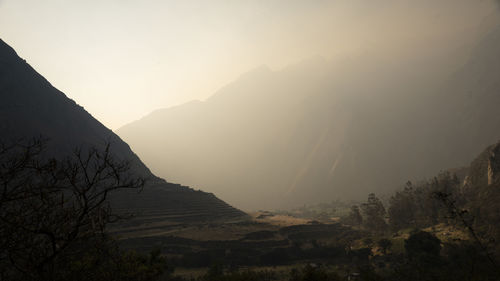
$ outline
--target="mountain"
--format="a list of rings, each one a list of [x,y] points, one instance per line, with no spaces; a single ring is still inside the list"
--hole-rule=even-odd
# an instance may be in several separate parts
[[[75,148],[97,147],[102,149],[109,142],[114,158],[130,161],[132,172],[149,179],[148,183],[140,194],[135,191],[121,191],[113,196],[112,207],[117,210],[136,215],[135,223],[140,224],[146,220],[150,222],[181,222],[231,220],[245,218],[246,214],[230,206],[213,195],[176,184],[170,183],[153,175],[126,143],[122,141],[119,137],[91,116],[87,111],[54,87],[28,64],[16,54],[14,50],[0,39],[0,141],[8,143],[40,136],[48,140],[47,145],[47,154],[58,157],[68,155]]]
[[[500,138],[500,116],[497,108],[500,103],[500,63],[499,59],[500,39],[500,27],[498,26],[482,38],[459,66],[445,71],[444,63],[434,58],[424,60],[412,59],[364,57],[330,61],[317,57],[275,72],[263,66],[242,76],[203,102],[192,102],[176,107],[158,110],[117,130],[117,134],[124,138],[155,172],[170,179],[204,187],[232,204],[245,208],[275,208],[336,199],[363,199],[368,192],[385,192],[393,190],[409,179],[417,179],[432,176],[443,167],[463,166],[486,145]]]

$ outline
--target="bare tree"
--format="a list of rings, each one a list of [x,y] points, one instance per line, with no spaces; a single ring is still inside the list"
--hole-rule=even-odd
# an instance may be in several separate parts
[[[144,184],[144,179],[132,176],[128,162],[116,161],[112,157],[109,144],[101,151],[95,148],[74,150],[73,156],[60,160],[46,158],[44,147],[45,142],[38,138],[32,141],[10,145],[0,144],[0,280],[55,280],[54,275],[58,269],[58,265],[63,262],[68,255],[74,255],[86,250],[82,246],[86,241],[103,238],[106,224],[115,218],[111,212],[108,197],[111,192],[122,189],[140,189]]]
[[[466,229],[473,241],[480,250],[480,251],[487,259],[497,275],[500,276],[500,272],[498,264],[492,251],[480,236],[474,227],[474,222],[475,218],[468,210],[464,209],[458,207],[455,200],[450,193],[440,192],[435,192],[434,194],[435,198],[441,202],[447,210],[448,213],[451,219],[453,219],[460,223],[462,227]]]

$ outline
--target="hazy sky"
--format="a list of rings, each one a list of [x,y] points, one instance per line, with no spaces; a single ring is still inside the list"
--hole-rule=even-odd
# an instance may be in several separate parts
[[[158,108],[168,107],[194,99],[204,99],[246,71],[264,64],[276,69],[312,56],[319,55],[328,58],[339,56],[355,56],[362,53],[380,51],[395,55],[411,52],[425,52],[431,47],[460,43],[459,38],[467,37],[494,9],[492,0],[334,0],[330,1],[268,0],[220,0],[202,1],[180,0],[176,1],[158,0],[88,0],[84,1],[52,0],[0,0],[0,38],[9,44],[38,71],[57,87],[85,108],[108,127],[115,129]]]

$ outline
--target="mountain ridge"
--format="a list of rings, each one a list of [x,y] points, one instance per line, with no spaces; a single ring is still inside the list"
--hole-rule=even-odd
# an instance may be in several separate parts
[[[149,179],[141,194],[134,191],[122,191],[115,193],[112,197],[112,207],[123,212],[136,214],[135,222],[139,225],[146,219],[151,219],[151,213],[162,213],[164,218],[171,221],[183,221],[187,222],[221,220],[231,220],[245,218],[246,214],[228,205],[212,194],[194,190],[188,187],[170,183],[154,175],[124,141],[118,136],[89,114],[86,110],[53,86],[24,60],[19,57],[13,48],[0,39],[0,98],[2,102],[0,106],[0,141],[7,143],[17,142],[22,139],[39,138],[48,139],[46,155],[53,157],[65,157],[71,154],[75,148],[87,148],[94,147],[98,149],[104,149],[109,142],[112,155],[118,160],[128,161],[131,166],[131,173]],[[188,217],[181,214],[190,213]],[[156,220],[162,222],[161,218]]]
[[[263,78],[252,76],[243,81],[237,80],[195,107],[178,107],[175,112],[163,109],[164,118],[150,118],[124,126],[117,131],[157,173],[190,184],[203,183],[209,190],[236,205],[252,208],[246,201],[252,201],[253,208],[274,208],[313,202],[327,198],[360,199],[368,192],[390,192],[409,179],[425,178],[434,174],[444,167],[463,166],[487,144],[500,138],[500,133],[493,130],[500,125],[500,121],[494,110],[499,95],[494,93],[497,70],[495,60],[481,60],[477,51],[470,54],[467,63],[446,81],[442,81],[438,62],[423,69],[412,69],[416,59],[406,61],[374,59],[359,61],[351,59],[318,64],[312,72],[310,67],[266,72]],[[463,81],[478,91],[475,102],[465,110],[460,110],[467,101],[453,86]],[[495,56],[496,36],[485,36],[474,49],[486,48],[489,52],[481,56]],[[477,78],[482,77],[487,80],[483,92],[470,81],[459,75],[460,71]],[[493,70],[488,76],[470,69],[475,60],[484,71]],[[500,33],[499,25],[488,34]]]

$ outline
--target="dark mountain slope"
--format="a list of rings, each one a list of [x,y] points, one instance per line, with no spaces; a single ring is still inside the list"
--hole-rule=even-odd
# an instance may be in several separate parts
[[[66,155],[70,153],[78,146],[95,146],[102,148],[109,142],[117,157],[132,162],[136,171],[146,177],[152,176],[149,170],[130,149],[130,147],[111,131],[94,118],[82,107],[53,87],[50,83],[23,60],[19,58],[13,49],[0,39],[0,133],[1,139],[5,142],[17,141],[21,138],[41,137],[48,139],[49,151],[50,155]]]
[[[175,221],[179,222],[225,220],[245,217],[245,213],[233,208],[217,198],[212,194],[193,190],[189,188],[167,182],[153,175],[149,170],[131,150],[129,146],[110,130],[104,126],[81,107],[55,88],[22,59],[18,57],[14,50],[0,39],[0,140],[7,143],[39,136],[48,139],[48,154],[60,157],[67,155],[74,149],[78,147],[91,147],[104,148],[105,143],[110,143],[113,155],[118,159],[130,161],[134,173],[149,179],[149,183],[145,186],[143,192],[122,191],[114,196],[113,201],[114,208],[128,213],[132,212],[150,220],[153,216],[155,221]]]

